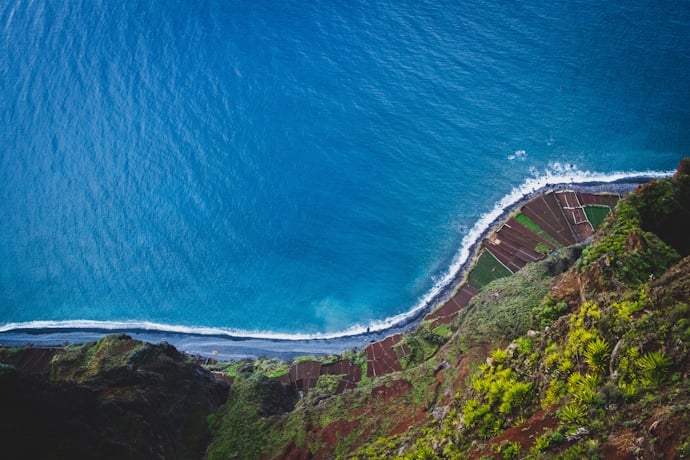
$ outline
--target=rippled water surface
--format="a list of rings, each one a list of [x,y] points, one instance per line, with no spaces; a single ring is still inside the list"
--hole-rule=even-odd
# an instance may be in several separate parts
[[[538,183],[612,177],[612,172],[671,171],[690,148],[690,2],[497,2],[364,2],[178,1],[122,2],[76,1],[5,1],[0,8],[0,327],[36,321],[129,321],[174,326],[219,328],[233,331],[310,334],[383,327],[418,306],[451,278],[479,220],[495,211],[500,200]]]

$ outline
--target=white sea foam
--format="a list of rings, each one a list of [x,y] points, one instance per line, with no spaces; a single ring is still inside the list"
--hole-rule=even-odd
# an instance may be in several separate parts
[[[33,321],[0,325],[0,333],[23,330],[55,330],[64,329],[116,331],[138,330],[200,335],[226,336],[229,338],[279,340],[302,340],[331,339],[358,335],[370,332],[382,331],[405,323],[429,307],[457,278],[459,273],[469,260],[472,248],[491,227],[502,214],[525,197],[545,187],[566,184],[610,183],[626,179],[643,178],[659,178],[671,175],[676,171],[642,171],[601,173],[578,170],[575,166],[553,163],[549,169],[541,173],[532,171],[534,177],[528,179],[498,201],[492,209],[481,216],[476,223],[463,238],[459,250],[446,273],[437,279],[432,289],[427,292],[413,308],[406,312],[365,325],[357,324],[345,330],[327,333],[279,333],[268,331],[252,331],[227,328],[173,325],[143,321],[97,321],[93,320]]]
[[[512,154],[508,156],[508,160],[515,160],[516,158],[522,160],[526,159],[527,154],[525,150],[521,149],[514,151],[514,154]]]

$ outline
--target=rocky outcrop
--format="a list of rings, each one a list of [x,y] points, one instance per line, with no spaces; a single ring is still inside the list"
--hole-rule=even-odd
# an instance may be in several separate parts
[[[66,349],[3,349],[0,354],[0,405],[4,414],[0,418],[0,443],[6,453],[12,452],[12,458],[67,458],[168,459],[201,458],[210,440],[206,419],[227,397],[229,387],[168,344],[152,345],[133,340],[124,335],[106,337],[99,342]]]

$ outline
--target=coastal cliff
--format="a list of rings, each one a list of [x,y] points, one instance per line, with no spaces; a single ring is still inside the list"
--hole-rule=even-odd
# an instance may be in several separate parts
[[[541,195],[513,214],[485,239],[465,280],[414,330],[327,358],[306,357],[291,363],[266,359],[200,365],[168,344],[152,345],[113,335],[93,344],[52,349],[13,348],[0,350],[0,394],[3,410],[2,447],[25,458],[360,458],[682,458],[690,455],[690,355],[690,248],[686,234],[690,224],[690,160],[685,159],[673,178],[652,181],[620,200],[612,195],[589,195],[567,190]]]
[[[207,416],[227,400],[228,385],[168,344],[153,345],[134,340],[124,335],[111,335],[98,342],[64,348],[41,349],[28,347],[0,349],[0,405],[2,412],[0,419],[0,443],[5,458],[27,459],[82,458],[142,459],[161,458],[201,458],[211,437],[207,425]]]

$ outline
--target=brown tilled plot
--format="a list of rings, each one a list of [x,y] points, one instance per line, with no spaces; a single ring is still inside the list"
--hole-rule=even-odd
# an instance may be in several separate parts
[[[402,367],[399,360],[403,357],[408,355],[410,351],[407,347],[403,346],[394,347],[402,340],[402,334],[396,334],[386,338],[379,342],[375,342],[366,347],[367,363],[367,376],[371,378],[402,370]]]
[[[425,321],[431,321],[430,328],[432,329],[442,324],[447,324],[451,322],[460,311],[462,309],[468,305],[471,298],[477,294],[478,290],[465,282],[454,297],[449,300],[441,307],[425,317]]]
[[[343,359],[330,364],[324,365],[321,366],[321,375],[343,375],[342,379],[339,383],[336,393],[341,393],[346,390],[356,388],[359,381],[361,381],[362,375],[362,371],[360,366],[354,364],[349,360]]]

